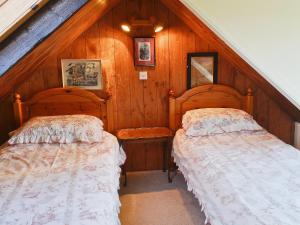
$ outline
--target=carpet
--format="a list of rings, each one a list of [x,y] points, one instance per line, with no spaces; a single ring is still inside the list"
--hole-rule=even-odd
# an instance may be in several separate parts
[[[127,187],[121,187],[120,194],[120,198],[122,205],[120,214],[120,218],[122,225],[204,225],[205,217],[201,210],[198,200],[194,197],[192,193],[188,192],[183,176],[180,174],[175,177],[172,183],[168,183],[167,177],[167,173],[163,173],[162,171],[148,171],[144,172],[134,172],[128,173],[128,183]]]

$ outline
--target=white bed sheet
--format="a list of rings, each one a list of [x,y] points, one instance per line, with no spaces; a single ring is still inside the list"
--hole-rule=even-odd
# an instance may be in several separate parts
[[[0,225],[7,225],[107,225],[119,225],[120,223],[118,216],[120,205],[118,193],[120,172],[121,172],[120,165],[124,163],[125,159],[125,155],[122,149],[120,149],[116,138],[105,131],[102,143],[86,144],[26,144],[4,147],[0,156]]]
[[[189,190],[193,192],[200,203],[207,217],[207,221],[212,225],[300,225],[300,152],[291,146],[286,144],[266,131],[250,132],[237,132],[201,137],[187,137],[183,129],[177,131],[174,141],[172,154],[176,163],[183,174],[187,182]]]

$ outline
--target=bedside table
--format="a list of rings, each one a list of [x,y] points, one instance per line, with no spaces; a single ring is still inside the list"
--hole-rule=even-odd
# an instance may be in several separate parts
[[[123,147],[124,143],[138,143],[159,142],[163,142],[165,143],[165,147],[163,150],[163,171],[165,172],[168,166],[170,154],[172,146],[173,134],[172,130],[166,127],[143,127],[139,128],[135,128],[123,129],[119,130],[116,132],[116,136],[118,139],[121,147]],[[124,186],[128,185],[127,184],[126,168],[124,165],[123,171],[124,169],[123,173],[125,173],[125,179]]]

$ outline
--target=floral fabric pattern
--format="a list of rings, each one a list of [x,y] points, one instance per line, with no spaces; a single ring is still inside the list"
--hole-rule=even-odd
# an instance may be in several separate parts
[[[122,149],[120,149],[117,139],[111,134],[104,132],[102,142],[89,144],[85,143],[59,144],[25,144],[9,146],[4,146],[0,155],[0,225],[66,225],[121,225],[118,216],[120,204],[118,193],[120,172],[121,172],[120,165],[124,163],[125,155]]]
[[[183,174],[188,184],[188,189],[194,193],[206,215],[207,221],[212,225],[234,225],[238,224],[247,225],[300,225],[300,152],[291,146],[286,144],[266,131],[247,131],[228,133],[209,136],[190,137],[186,135],[184,129],[179,129],[176,134],[173,147],[173,155],[176,162]]]
[[[48,116],[31,118],[25,125],[12,133],[12,136],[8,142],[11,145],[16,144],[39,143],[65,143],[84,142],[89,143],[100,142],[102,138],[103,130],[103,125],[102,121],[98,118],[93,116],[85,115],[63,115],[61,116]]]
[[[262,130],[263,128],[258,125],[255,121],[252,116],[242,110],[229,108],[205,108],[201,109],[192,110],[188,111],[184,114],[182,122],[183,128],[188,136],[202,136],[214,134],[219,134],[227,132],[232,132],[250,130]]]

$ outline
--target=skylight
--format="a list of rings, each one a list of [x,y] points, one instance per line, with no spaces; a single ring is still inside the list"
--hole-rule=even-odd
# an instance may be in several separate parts
[[[10,34],[16,29],[32,15],[45,4],[49,0],[0,0],[0,42],[2,41]]]

